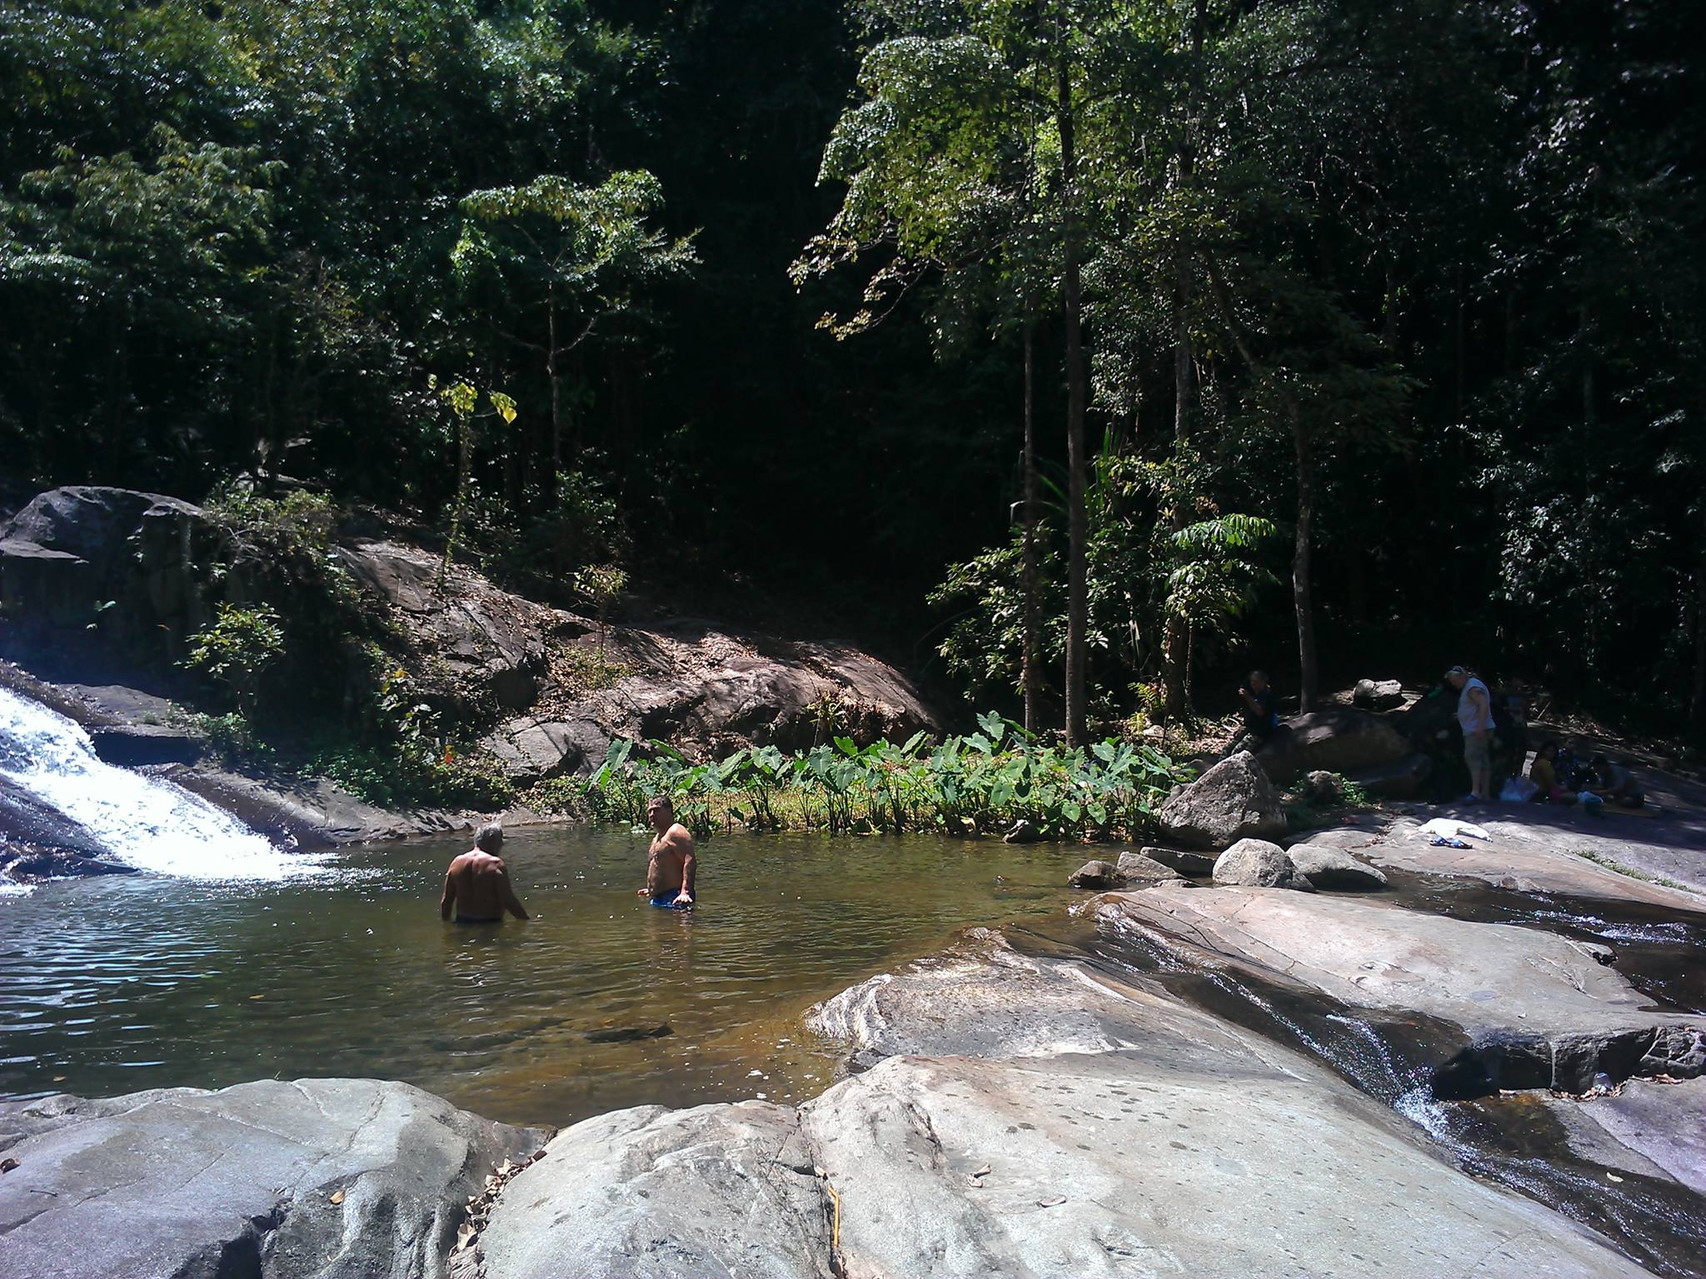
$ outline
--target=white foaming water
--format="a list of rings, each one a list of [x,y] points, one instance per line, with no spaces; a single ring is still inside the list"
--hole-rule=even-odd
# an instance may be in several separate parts
[[[175,785],[107,764],[96,757],[89,737],[76,722],[0,686],[0,774],[83,825],[119,861],[137,869],[190,878],[278,880],[313,872],[318,860],[285,853],[231,815]]]

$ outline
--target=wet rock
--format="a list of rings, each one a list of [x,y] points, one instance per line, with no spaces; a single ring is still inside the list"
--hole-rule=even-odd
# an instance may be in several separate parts
[[[1272,843],[1258,839],[1246,838],[1239,840],[1221,854],[1214,864],[1212,876],[1216,885],[1236,885],[1258,887],[1297,888],[1307,892],[1312,886],[1306,878],[1302,878],[1284,850]]]
[[[1089,889],[1103,889],[1123,886],[1124,878],[1117,866],[1104,860],[1092,860],[1085,863],[1068,878],[1069,887]]]
[[[671,1036],[675,1032],[667,1023],[658,1023],[648,1026],[618,1027],[600,1029],[584,1033],[585,1041],[592,1043],[626,1043]]]
[[[725,1279],[733,1274],[761,1279],[829,1279],[828,1206],[793,1108],[751,1101],[670,1112],[655,1106],[615,1112],[575,1124],[552,1139],[544,1157],[515,1177],[505,1189],[477,1246],[483,1255],[485,1279],[557,1279],[614,1276],[633,1279]]]
[[[0,1104],[0,1144],[19,1166],[0,1177],[0,1275],[109,1279],[121,1276],[275,1276],[286,1279],[358,1274],[376,1279],[425,1279],[442,1275],[467,1196],[477,1190],[492,1163],[536,1149],[544,1134],[481,1120],[409,1085],[369,1080],[258,1081],[215,1092],[190,1089],[157,1090],[102,1101],[62,1097]]]
[[[1387,887],[1387,878],[1380,870],[1361,861],[1340,849],[1321,844],[1310,842],[1291,846],[1286,852],[1296,871],[1306,876],[1316,888],[1332,891],[1365,891]]]
[[[1405,700],[1401,682],[1397,680],[1384,680],[1362,679],[1354,687],[1352,699],[1354,705],[1361,708],[1376,710],[1390,709],[1401,705]]]
[[[904,974],[871,988],[892,1018],[877,1027],[890,1046],[933,1055],[891,1057],[802,1106],[802,1130],[839,1203],[841,1273],[860,1276],[1071,1277],[1133,1273],[1425,1277],[1460,1272],[1469,1257],[1482,1277],[1636,1276],[1645,1272],[1546,1208],[1467,1177],[1429,1152],[1406,1124],[1314,1063],[1148,991],[1088,980],[1076,965],[1039,961],[1030,974],[976,974],[969,965]],[[1031,1009],[1032,1025],[1014,1044],[1031,1052],[1006,1056],[988,1022],[1013,1015],[1015,1004]],[[1002,993],[1014,979],[1022,982],[1017,999]]]
[[[1128,919],[1253,968],[1265,976],[1303,984],[1349,1005],[1420,1013],[1462,1027],[1469,1045],[1455,1060],[1439,1062],[1435,1083],[1450,1095],[1481,1095],[1499,1088],[1557,1088],[1571,1092],[1587,1091],[1601,1072],[1615,1079],[1663,1073],[1692,1078],[1706,1068],[1706,1021],[1648,1010],[1648,1001],[1606,962],[1609,950],[1512,925],[1475,923],[1336,897],[1309,897],[1229,887],[1209,893],[1163,886],[1110,898],[1100,908],[1105,917]]]
[[[239,818],[258,833],[309,852],[353,844],[461,829],[470,824],[464,816],[427,808],[394,813],[368,803],[324,777],[268,782],[207,766],[169,765],[143,770],[198,795]]]
[[[1584,1101],[1550,1100],[1547,1106],[1564,1125],[1572,1147],[1585,1158],[1635,1173],[1670,1178],[1700,1195],[1706,1195],[1706,1075],[1674,1084],[1630,1079],[1613,1095],[1596,1096]]]
[[[1301,715],[1286,721],[1257,755],[1268,776],[1277,783],[1287,783],[1316,769],[1350,775],[1392,764],[1413,750],[1407,739],[1388,720],[1355,709],[1335,708]]]
[[[1040,841],[1041,835],[1034,823],[1027,819],[1021,818],[1016,821],[1003,837],[1003,842],[1010,844],[1026,844]]]
[[[1209,768],[1200,778],[1176,790],[1163,805],[1158,818],[1163,836],[1188,847],[1218,849],[1246,837],[1268,839],[1284,835],[1288,825],[1277,793],[1254,756],[1241,751]]]
[[[1126,883],[1167,882],[1183,879],[1181,873],[1172,866],[1163,863],[1144,853],[1120,852],[1117,869],[1120,876]]]
[[[1218,853],[1176,849],[1156,846],[1144,846],[1140,851],[1142,856],[1171,868],[1183,875],[1193,878],[1210,878]]]

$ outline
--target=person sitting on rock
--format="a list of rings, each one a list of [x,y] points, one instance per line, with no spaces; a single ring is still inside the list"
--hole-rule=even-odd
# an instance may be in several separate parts
[[[669,909],[688,910],[693,908],[696,861],[694,841],[689,831],[675,820],[672,799],[659,795],[648,802],[647,815],[655,836],[648,849],[647,883],[638,893],[649,898],[652,906]]]
[[[1559,748],[1557,741],[1549,740],[1541,745],[1529,769],[1529,780],[1537,787],[1531,801],[1568,804],[1574,802],[1574,793],[1561,785],[1557,767]]]
[[[1278,727],[1278,717],[1275,694],[1264,671],[1257,670],[1250,673],[1248,685],[1239,689],[1243,729],[1227,754],[1235,754],[1242,750],[1257,752],[1272,738]]]
[[[475,834],[473,849],[453,859],[446,874],[440,908],[442,920],[451,920],[453,909],[457,924],[501,922],[507,910],[519,920],[530,918],[514,892],[505,863],[497,854],[505,839],[501,824],[490,823],[480,826]]]
[[[1597,754],[1589,761],[1590,777],[1586,788],[1606,801],[1630,808],[1641,808],[1644,803],[1644,794],[1630,769],[1602,754]]]

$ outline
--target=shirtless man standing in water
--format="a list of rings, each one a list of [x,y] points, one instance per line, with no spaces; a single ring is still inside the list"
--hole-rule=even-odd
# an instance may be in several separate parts
[[[648,850],[647,883],[638,892],[659,908],[687,909],[692,908],[696,866],[694,842],[689,830],[675,821],[672,800],[661,796],[648,801],[647,815],[655,833]]]
[[[441,902],[441,918],[449,921],[454,907],[456,923],[463,924],[499,922],[507,911],[523,921],[529,916],[515,895],[505,864],[497,855],[504,838],[501,826],[493,823],[479,827],[475,834],[474,849],[455,858],[447,870]]]

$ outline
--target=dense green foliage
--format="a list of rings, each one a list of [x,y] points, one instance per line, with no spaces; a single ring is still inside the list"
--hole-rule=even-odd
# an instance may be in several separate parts
[[[720,761],[693,764],[662,742],[649,744],[649,758],[636,758],[631,742],[617,741],[601,766],[587,782],[547,783],[538,801],[586,808],[596,817],[642,825],[651,796],[672,796],[679,820],[698,832],[738,825],[756,831],[799,829],[861,834],[927,831],[958,835],[1003,833],[1024,819],[1045,839],[1140,838],[1153,832],[1154,813],[1183,772],[1155,748],[1112,740],[1097,742],[1088,750],[1054,748],[992,711],[978,717],[979,732],[932,742],[921,732],[903,745],[880,741],[862,748],[845,736],[807,752],[784,753],[772,746],[741,750]]]
[[[1673,726],[1706,724],[1706,362],[1703,358],[1701,50],[1685,0],[1544,4],[1493,0],[701,0],[697,3],[471,0],[0,0],[0,500],[55,483],[106,482],[204,497],[294,488],[403,510],[510,585],[571,604],[589,566],[712,598],[726,580],[750,580],[1003,707],[1016,707],[1026,627],[1024,518],[1033,518],[1043,723],[1059,725],[1070,599],[1081,591],[1091,719],[1213,705],[1233,663],[1273,667],[1283,690],[1311,689],[1316,661],[1333,674],[1432,675],[1450,660],[1553,682],[1573,701]],[[223,664],[234,701],[254,700],[330,647],[283,609],[284,654],[267,670]],[[1086,447],[1068,457],[1071,329],[1081,324]],[[1027,343],[1034,355],[1035,500],[1021,464]],[[261,576],[260,556],[231,555],[233,571]],[[205,639],[213,662],[239,617]],[[443,390],[479,388],[467,414]],[[350,618],[327,631],[372,639]]]

